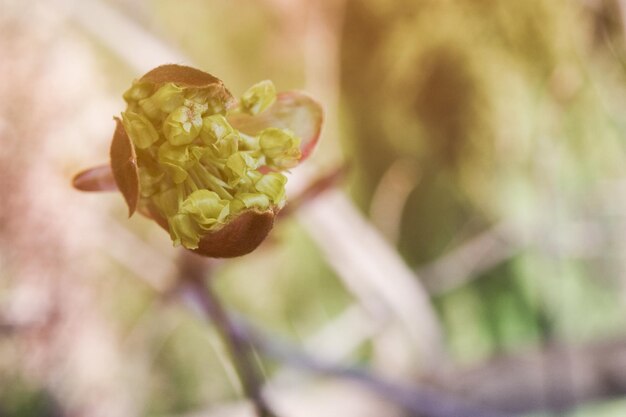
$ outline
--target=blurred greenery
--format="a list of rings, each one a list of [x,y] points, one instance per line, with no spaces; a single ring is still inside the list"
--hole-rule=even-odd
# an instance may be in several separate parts
[[[397,159],[411,157],[420,175],[404,207],[398,247],[409,264],[416,266],[438,259],[466,237],[502,220],[526,221],[540,218],[562,231],[565,223],[583,219],[593,191],[604,181],[622,177],[624,164],[623,125],[618,114],[624,107],[624,73],[621,26],[614,13],[607,10],[598,16],[573,1],[537,1],[514,2],[499,0],[439,2],[423,1],[386,2],[373,0],[348,2],[342,41],[342,85],[347,153],[352,156],[355,169],[352,186],[354,198],[367,211],[382,178]],[[551,255],[543,252],[523,251],[509,261],[486,272],[463,287],[436,299],[447,329],[451,352],[460,360],[476,360],[552,338],[580,341],[622,333],[624,307],[616,288],[615,278],[598,276],[597,260]],[[606,1],[600,5],[614,11],[616,4]]]
[[[0,393],[0,416],[41,417],[58,417],[62,416],[61,408],[57,405],[55,400],[49,393],[42,391],[17,378],[11,380],[11,383],[6,385],[8,389],[3,389]]]

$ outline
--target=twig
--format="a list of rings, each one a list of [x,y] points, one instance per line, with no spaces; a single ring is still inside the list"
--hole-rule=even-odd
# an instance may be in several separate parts
[[[209,261],[187,251],[182,251],[180,262],[181,291],[186,298],[194,302],[204,316],[212,322],[220,334],[230,354],[235,369],[239,378],[244,395],[252,401],[257,417],[276,417],[262,396],[263,379],[251,355],[251,347],[247,337],[231,319],[224,309],[219,298],[214,292],[210,281],[205,279],[210,266]]]
[[[385,380],[362,368],[340,366],[315,358],[284,342],[275,337],[268,337],[257,330],[238,316],[233,322],[240,333],[260,352],[267,356],[294,367],[316,373],[354,381],[364,386],[384,399],[401,407],[412,417],[512,417],[512,415],[483,409],[466,403],[455,396],[450,395],[431,388],[402,385]]]
[[[431,387],[399,384],[384,379],[364,369],[343,366],[314,357],[272,335],[268,336],[241,317],[225,311],[210,289],[204,282],[209,264],[203,259],[192,254],[185,254],[179,265],[186,296],[203,316],[209,318],[225,337],[231,351],[246,394],[253,400],[260,416],[273,417],[261,396],[262,380],[250,355],[251,348],[255,349],[267,358],[272,358],[285,365],[315,373],[357,382],[386,400],[404,408],[409,416],[430,417],[502,417],[546,409],[564,410],[581,403],[623,395],[626,389],[625,367],[623,359],[626,348],[626,339],[582,347],[552,346],[543,350],[494,360],[474,369],[452,369],[430,375],[429,380],[442,390]],[[574,356],[579,374],[574,384],[575,392],[565,396],[562,391],[549,392],[551,398],[546,398],[539,382],[545,362],[553,364],[550,377],[555,379],[554,385],[558,386],[564,372],[569,372],[570,365],[553,360],[567,354]],[[472,405],[479,403],[492,410],[487,410]]]
[[[234,365],[240,379],[244,393],[253,403],[259,417],[275,417],[262,396],[263,381],[251,355],[251,351],[253,347],[264,355],[294,367],[317,373],[354,381],[359,383],[388,401],[404,408],[409,416],[422,417],[509,417],[502,414],[483,410],[463,403],[456,398],[429,388],[402,386],[382,379],[363,369],[336,365],[310,356],[299,349],[279,340],[279,338],[266,336],[243,318],[227,312],[223,307],[207,279],[211,265],[210,261],[183,250],[179,262],[179,274],[182,294],[187,301],[214,324],[222,336],[231,354]]]

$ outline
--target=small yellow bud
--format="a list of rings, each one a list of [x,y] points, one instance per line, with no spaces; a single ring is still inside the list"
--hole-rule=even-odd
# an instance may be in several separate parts
[[[296,138],[289,131],[276,128],[267,128],[261,132],[259,140],[260,147],[267,159],[268,165],[277,169],[288,169],[296,166],[301,156],[301,152],[299,147],[300,141]]]
[[[233,175],[233,180],[238,180],[246,175],[249,170],[254,170],[258,168],[258,161],[254,158],[247,152],[236,152],[229,156],[225,166],[229,168]]]
[[[159,134],[148,118],[143,115],[128,111],[122,113],[122,122],[127,133],[135,146],[140,149],[145,149],[149,147],[159,139]]]
[[[180,106],[170,113],[163,123],[163,132],[167,140],[173,145],[186,145],[191,143],[199,134],[202,127],[202,120],[201,113],[197,111],[198,109],[192,107]]]
[[[190,215],[202,229],[209,230],[220,224],[222,224],[229,214],[229,202],[220,198],[217,193],[206,190],[197,190],[188,196],[183,202],[180,207],[180,211]]]
[[[182,245],[189,249],[197,249],[201,231],[198,225],[191,217],[191,216],[185,213],[180,213],[168,218],[168,222],[170,231],[170,234],[175,246]]]
[[[185,146],[175,146],[168,142],[165,142],[159,147],[157,155],[158,161],[166,172],[168,172],[175,184],[182,183],[187,177],[187,171],[193,164],[195,162],[193,153],[190,153],[189,147]]]
[[[272,203],[279,206],[284,203],[285,195],[285,185],[288,179],[282,174],[273,172],[262,176],[261,178],[256,181],[255,186],[256,190],[266,195],[271,199]]]
[[[123,95],[124,100],[128,103],[135,101],[136,102],[143,99],[147,98],[152,92],[154,88],[153,84],[144,82],[135,82]]]
[[[252,115],[256,115],[262,112],[270,106],[276,99],[276,90],[274,84],[269,80],[264,80],[250,87],[241,97],[241,106],[243,111]]]
[[[159,118],[162,112],[169,114],[177,108],[183,105],[185,99],[182,88],[172,83],[167,83],[161,87],[152,95],[139,101],[139,105],[141,108],[150,118],[155,119]]]
[[[252,209],[267,210],[270,206],[270,202],[269,198],[265,194],[253,193],[240,193],[235,196],[234,202],[236,200],[235,206],[238,211],[242,210],[244,207],[248,209]],[[237,204],[241,202],[242,205]]]
[[[210,116],[203,118],[203,125],[200,134],[203,141],[207,145],[216,143],[217,141],[221,140],[228,135],[234,132],[234,130],[223,115],[215,114]]]

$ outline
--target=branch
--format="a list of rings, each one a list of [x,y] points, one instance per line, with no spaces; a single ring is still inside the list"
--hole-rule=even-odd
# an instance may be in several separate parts
[[[181,252],[180,263],[180,291],[199,308],[202,314],[216,326],[229,352],[242,387],[244,395],[252,401],[257,417],[276,417],[262,396],[263,378],[251,355],[251,347],[246,337],[225,311],[218,296],[214,293],[211,280],[206,281],[210,271],[210,261],[186,250]]]
[[[297,368],[324,375],[350,380],[359,383],[384,399],[403,408],[407,412],[407,416],[422,417],[511,417],[511,415],[477,407],[461,399],[457,396],[448,394],[431,387],[402,385],[388,381],[362,368],[339,366],[313,357],[282,341],[275,336],[267,337],[239,318],[237,325],[259,352],[284,364]]]
[[[193,302],[193,307],[197,307],[202,315],[210,320],[220,332],[229,349],[246,397],[252,400],[260,417],[274,417],[262,396],[263,381],[250,355],[252,348],[256,349],[259,353],[285,364],[319,374],[356,381],[388,401],[404,408],[409,416],[422,417],[507,417],[503,414],[496,413],[470,406],[457,398],[429,388],[403,386],[381,379],[364,369],[339,366],[314,358],[274,336],[268,336],[257,330],[240,316],[236,316],[225,311],[209,284],[204,284],[210,272],[211,261],[182,250],[179,264],[181,287],[185,300]]]
[[[489,360],[482,364],[468,369],[452,369],[429,377],[430,382],[475,403],[493,409],[516,413],[527,413],[545,410],[562,411],[571,409],[580,404],[620,397],[626,395],[626,339],[621,339],[579,346],[556,344],[540,349],[504,356]]]

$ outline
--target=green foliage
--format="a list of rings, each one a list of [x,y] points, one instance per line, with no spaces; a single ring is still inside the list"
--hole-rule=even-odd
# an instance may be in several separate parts
[[[611,283],[614,278],[597,270],[603,260],[574,254],[558,255],[556,247],[585,246],[587,236],[570,237],[572,225],[587,219],[610,229],[613,220],[597,215],[608,208],[589,198],[597,193],[600,181],[624,176],[626,163],[622,138],[625,127],[617,114],[625,110],[624,69],[615,47],[620,36],[611,25],[577,3],[566,1],[527,1],[489,0],[398,2],[370,1],[349,1],[342,40],[341,70],[346,132],[346,148],[353,159],[352,194],[366,212],[380,191],[381,181],[397,160],[410,161],[416,168],[413,187],[403,206],[398,247],[408,263],[417,267],[437,260],[472,236],[502,221],[519,226],[541,248],[531,252],[520,249],[517,255],[477,277],[471,283],[436,299],[446,326],[450,348],[456,358],[463,361],[483,360],[498,352],[518,349],[548,337],[579,341],[619,332],[623,307]]]
[[[63,415],[62,411],[59,406],[51,395],[45,391],[32,386],[16,377],[15,379],[0,382],[0,415],[16,417],[59,417]]]
[[[259,326],[272,329],[289,337],[299,339],[316,331],[338,314],[349,304],[351,297],[331,269],[327,266],[313,243],[302,229],[292,222],[284,222],[275,231],[275,238],[287,241],[291,244],[271,248],[272,256],[264,256],[263,247],[257,256],[248,258],[246,262],[231,265],[224,269],[216,283],[228,303],[254,320]]]

